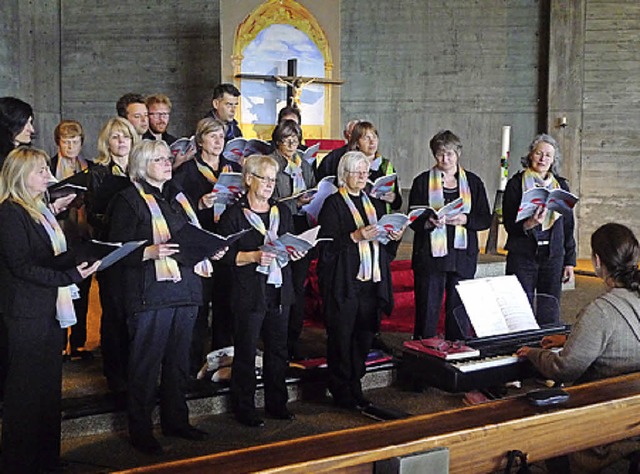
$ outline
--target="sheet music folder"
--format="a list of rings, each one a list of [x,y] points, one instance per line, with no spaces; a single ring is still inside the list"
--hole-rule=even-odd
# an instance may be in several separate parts
[[[74,248],[77,263],[87,262],[92,263],[98,260],[102,261],[97,271],[105,270],[134,251],[146,242],[146,240],[137,241],[133,241],[122,243],[104,242],[96,240],[88,240],[81,243]]]
[[[246,229],[227,236],[222,236],[197,227],[191,224],[185,224],[180,230],[173,235],[169,242],[179,244],[179,252],[171,257],[184,265],[194,265],[206,258],[212,256],[220,250],[227,247],[251,229]]]

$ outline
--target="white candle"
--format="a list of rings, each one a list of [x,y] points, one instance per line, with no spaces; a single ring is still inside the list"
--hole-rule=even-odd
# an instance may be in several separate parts
[[[500,181],[499,190],[504,191],[505,189],[508,178],[508,164],[510,152],[510,138],[511,126],[502,126],[502,140],[500,170]]]

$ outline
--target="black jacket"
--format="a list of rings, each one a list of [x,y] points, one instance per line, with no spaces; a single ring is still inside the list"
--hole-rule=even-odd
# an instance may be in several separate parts
[[[316,181],[319,181],[323,178],[327,176],[337,176],[337,171],[339,162],[342,157],[348,150],[348,145],[346,144],[339,148],[335,149],[330,152],[322,159],[320,163],[315,170]]]
[[[162,140],[169,145],[173,144],[177,139],[178,138],[172,135],[167,132],[163,132],[162,135]],[[156,140],[156,135],[149,129],[142,135],[142,139]]]
[[[243,195],[239,201],[224,212],[219,223],[219,231],[221,235],[229,235],[244,229],[252,229],[233,243],[221,261],[231,268],[231,306],[235,313],[262,312],[266,310],[266,298],[267,276],[256,271],[257,264],[249,264],[242,266],[237,266],[235,262],[239,251],[256,251],[264,244],[264,236],[252,227],[244,215],[243,208],[249,208],[247,196]],[[280,303],[284,306],[288,306],[294,303],[294,296],[291,272],[291,262],[282,269],[283,284],[280,288]],[[288,232],[293,233],[293,223],[291,214],[287,207],[281,204],[277,204],[279,210],[280,220],[278,235],[282,235]],[[272,201],[272,205],[276,202]]]
[[[537,242],[542,232],[539,226],[527,232],[523,230],[524,219],[519,222],[515,221],[522,198],[522,170],[508,180],[503,198],[503,222],[508,235],[505,247],[510,253],[524,255],[535,259],[538,246]],[[563,215],[556,221],[549,231],[548,235],[549,241],[549,258],[561,258],[564,266],[576,266],[576,245],[574,237],[574,229],[575,223],[573,213],[567,215]],[[568,181],[564,178],[556,176],[557,181],[562,189],[569,191]]]
[[[92,229],[92,236],[97,239],[105,241],[108,237],[108,222],[107,218],[109,204],[114,196],[122,190],[130,186],[131,183],[128,177],[118,176],[112,174],[112,170],[111,165],[96,165],[90,168],[89,173],[88,186],[88,190],[85,196],[85,204],[87,215],[87,220]]]
[[[125,292],[125,304],[128,314],[171,307],[202,304],[202,293],[201,280],[194,272],[192,267],[179,264],[182,279],[178,282],[156,280],[154,259],[143,261],[144,248],[153,244],[153,234],[151,222],[151,214],[147,205],[134,186],[131,185],[114,197],[110,212],[109,241],[124,242],[136,240],[148,240],[145,244],[122,260],[123,276]],[[167,223],[170,233],[176,234],[183,225],[190,225],[187,215],[181,205],[175,198],[180,190],[172,182],[165,183],[162,191],[142,181],[145,192],[153,194]]]
[[[415,271],[425,273],[433,273],[441,271],[454,271],[467,278],[473,278],[476,269],[479,250],[477,231],[488,229],[491,223],[491,215],[484,185],[481,179],[473,173],[465,170],[471,194],[471,210],[467,217],[467,249],[458,250],[453,248],[455,231],[455,226],[447,226],[447,233],[448,255],[441,257],[433,257],[431,246],[431,229],[425,230],[424,225],[429,214],[425,213],[411,224],[411,228],[415,231],[412,255],[412,267]],[[409,208],[416,206],[430,206],[429,197],[429,181],[430,169],[417,176],[413,182],[409,198]]]
[[[204,228],[210,231],[216,232],[216,227],[214,223],[214,213],[213,208],[198,210],[197,206],[200,199],[204,194],[212,193],[213,186],[198,169],[196,162],[197,161],[206,166],[209,166],[202,161],[200,152],[198,152],[194,158],[181,165],[174,173],[172,181],[180,187],[195,206],[194,209],[197,212],[200,222]],[[234,172],[240,172],[241,168],[238,163],[230,162],[220,155],[220,161],[218,171],[211,170],[216,177],[220,176],[220,171],[226,166],[230,166]]]
[[[7,200],[0,205],[0,277],[4,317],[25,319],[55,317],[58,287],[80,282],[82,278],[77,270],[73,255],[69,251],[54,257],[51,241],[43,226],[35,221],[22,206]]]
[[[328,197],[324,203],[319,216],[319,222],[321,226],[320,237],[330,237],[333,241],[321,243],[318,273],[321,290],[325,304],[330,308],[329,302],[334,301],[339,304],[355,296],[355,287],[360,264],[360,258],[357,244],[350,238],[350,234],[358,228],[346,203],[340,194],[336,193]],[[380,245],[380,258],[381,282],[377,283],[378,307],[387,314],[390,314],[393,308],[393,297],[390,264],[395,257],[398,243],[391,240],[387,245]],[[376,199],[372,199],[378,218],[386,213],[385,203]],[[360,211],[361,215],[365,216],[360,199],[352,198],[355,205]]]

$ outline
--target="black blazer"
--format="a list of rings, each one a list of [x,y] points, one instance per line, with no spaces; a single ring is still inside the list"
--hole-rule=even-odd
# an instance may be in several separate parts
[[[542,231],[539,226],[526,232],[523,229],[524,220],[515,223],[517,214],[522,198],[522,177],[523,171],[520,171],[508,181],[503,198],[503,223],[508,235],[505,247],[509,252],[535,258],[537,251],[537,241]],[[549,233],[549,258],[562,258],[564,266],[576,266],[576,245],[574,237],[574,228],[575,224],[573,212],[556,220]],[[569,191],[568,181],[564,178],[556,176],[557,181],[562,189]]]
[[[135,187],[131,185],[114,197],[109,216],[110,227],[109,232],[109,241],[124,242],[135,240],[148,240],[142,246],[121,261],[123,272],[125,306],[129,313],[153,310],[171,307],[202,304],[202,281],[194,272],[192,266],[179,265],[182,279],[178,282],[156,280],[154,259],[143,261],[144,248],[153,244],[153,233],[149,208]],[[179,202],[174,199],[180,190],[171,182],[165,183],[162,192],[145,182],[141,182],[145,192],[153,194],[172,234],[176,233],[185,225],[190,225],[187,215]]]
[[[351,233],[357,229],[355,222],[347,205],[341,195],[337,193],[328,197],[324,203],[319,216],[319,222],[321,226],[320,237],[330,237],[333,241],[321,243],[318,267],[319,282],[325,304],[329,307],[329,302],[334,301],[339,304],[354,297],[360,261],[358,246],[350,237]],[[391,241],[385,245],[380,245],[380,258],[381,282],[377,284],[378,306],[385,314],[390,314],[393,308],[393,296],[390,265],[396,254],[398,242]],[[371,199],[378,218],[386,214],[386,203],[376,199]]]
[[[66,252],[58,256],[54,256],[50,239],[43,226],[32,218],[22,206],[7,200],[0,204],[0,269],[0,279],[4,316],[17,319],[29,319],[55,317],[58,288],[82,281],[82,277],[77,270],[75,261],[71,252]]]
[[[424,214],[410,225],[415,232],[412,255],[412,267],[416,272],[429,273],[441,271],[455,271],[466,278],[473,278],[476,269],[479,250],[477,232],[489,228],[491,221],[491,214],[484,185],[481,179],[473,173],[465,170],[469,185],[471,196],[471,211],[467,216],[468,220],[466,225],[467,233],[467,248],[462,250],[453,249],[454,226],[447,226],[448,255],[443,257],[432,257],[430,236],[433,229],[424,230],[424,224],[429,214]],[[429,170],[422,173],[414,179],[410,193],[409,202],[409,207],[418,206],[430,206],[429,197]]]
[[[267,275],[256,272],[257,264],[252,263],[242,266],[236,266],[236,258],[239,251],[254,251],[264,244],[264,236],[254,229],[244,216],[243,209],[249,207],[247,196],[243,195],[237,203],[230,207],[222,214],[218,227],[220,235],[228,235],[246,229],[252,229],[233,243],[221,261],[231,269],[231,307],[236,314],[243,314],[249,312],[261,312],[266,311],[266,301]],[[280,304],[287,307],[295,302],[291,272],[291,262],[282,269],[283,284],[280,288]],[[288,232],[293,233],[293,222],[291,213],[285,205],[278,203],[280,218],[278,235],[282,235]],[[276,201],[271,201],[272,206]]]
[[[210,231],[216,232],[216,226],[214,223],[214,213],[213,208],[198,210],[198,202],[202,196],[211,192],[214,186],[202,175],[198,169],[196,160],[207,166],[200,158],[201,154],[199,150],[194,158],[182,164],[174,173],[172,181],[184,190],[185,194],[194,205],[194,209],[197,213],[201,224],[204,228]],[[221,155],[218,171],[211,170],[217,178],[225,166],[230,166],[234,172],[240,172],[241,168],[239,164],[227,160]]]

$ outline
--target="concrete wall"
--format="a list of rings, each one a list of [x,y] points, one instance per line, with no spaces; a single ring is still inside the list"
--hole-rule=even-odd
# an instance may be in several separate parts
[[[583,119],[582,142],[582,157],[580,165],[580,189],[582,201],[580,207],[580,254],[589,255],[589,235],[601,224],[614,221],[630,226],[637,235],[640,231],[640,208],[637,195],[640,188],[640,3],[636,1],[602,1],[588,0],[586,4],[584,19],[584,90],[582,106]]]
[[[44,147],[60,118],[61,97],[60,92],[60,39],[59,2],[43,0],[36,2],[26,2],[18,0],[3,0],[0,7],[0,96],[14,95],[30,103],[37,112],[34,123],[38,136],[35,143]]]
[[[385,8],[372,8],[368,0],[344,0],[343,5],[343,75],[347,81],[342,90],[342,121],[356,117],[372,121],[379,129],[381,152],[393,161],[401,176],[403,187],[410,187],[413,177],[435,163],[427,145],[429,140],[440,129],[450,129],[460,136],[464,146],[461,164],[484,178],[491,203],[498,188],[502,125],[512,125],[512,170],[520,169],[519,160],[537,130],[538,106],[539,3],[532,1],[485,0],[481,2],[469,2],[465,0],[417,0],[385,4]]]
[[[134,3],[121,0],[98,2],[87,0],[62,0],[61,72],[62,116],[80,120],[90,132],[87,150],[95,150],[95,136],[103,123],[115,113],[115,101],[126,92],[138,92],[144,95],[159,92],[167,94],[174,104],[169,131],[178,136],[191,134],[197,121],[210,109],[211,91],[220,79],[219,3],[215,1],[195,0],[183,2],[146,1]]]

